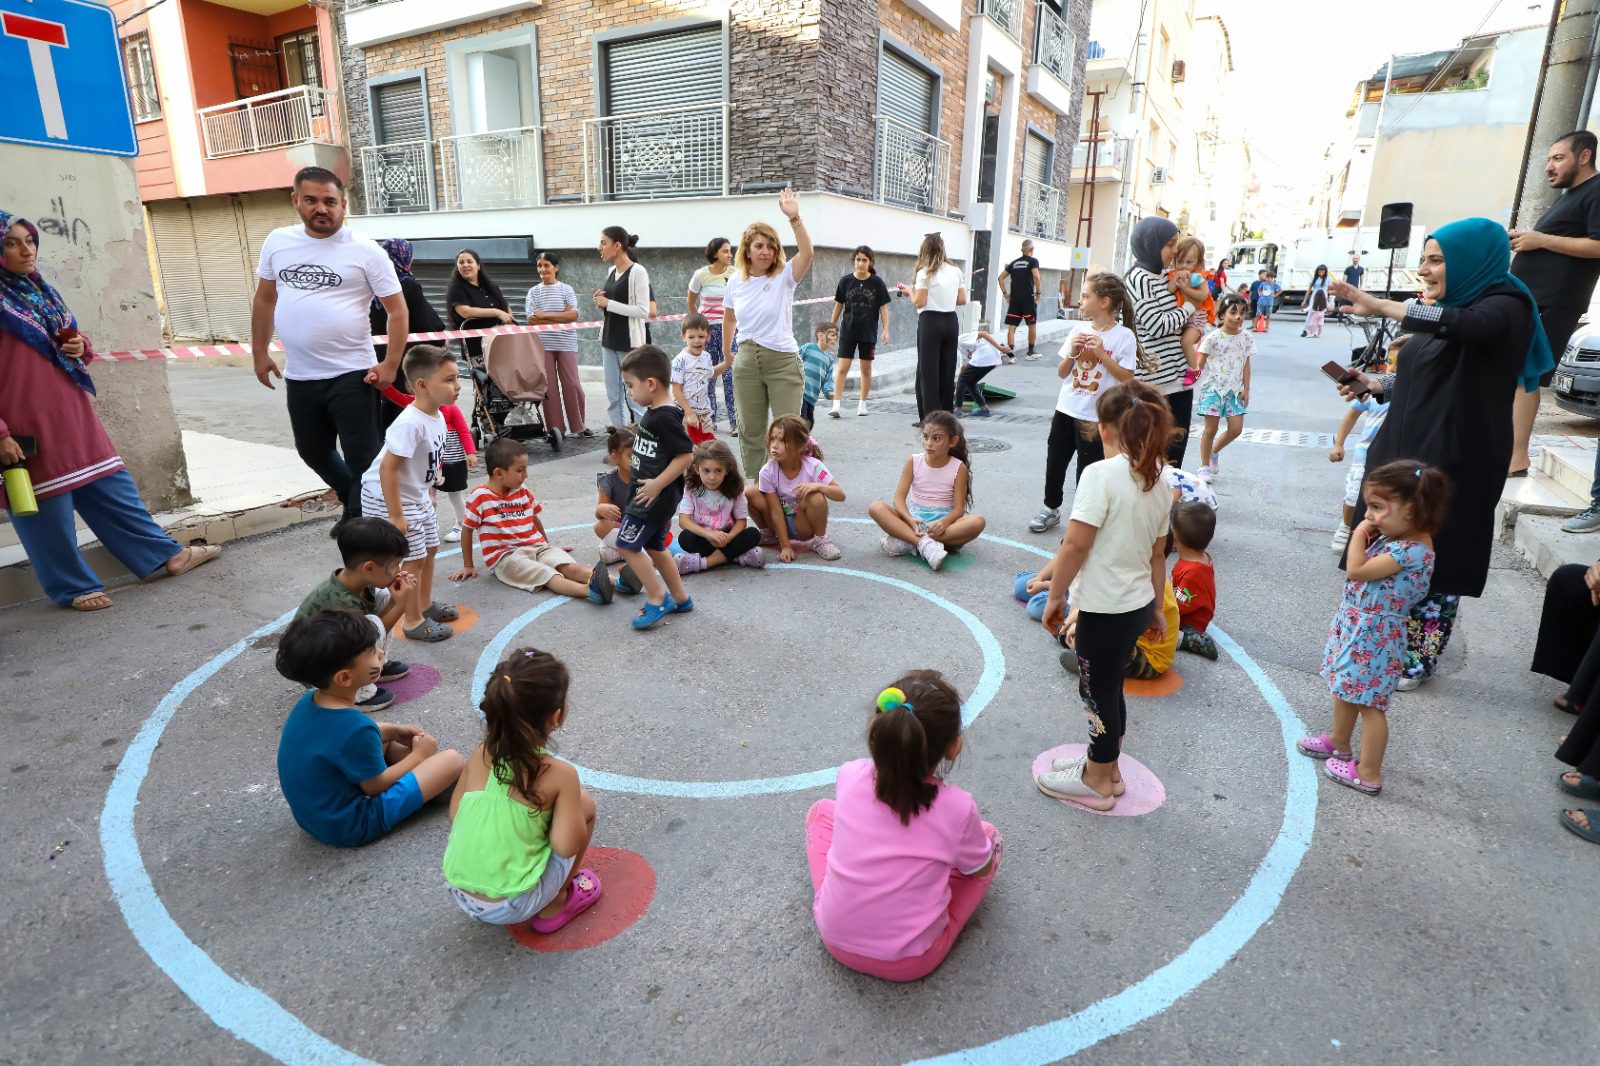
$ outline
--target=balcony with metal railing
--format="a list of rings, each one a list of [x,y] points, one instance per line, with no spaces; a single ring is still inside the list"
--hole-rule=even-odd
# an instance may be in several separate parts
[[[951,147],[948,143],[891,116],[878,116],[877,121],[874,197],[878,202],[941,215],[947,211]]]
[[[1071,179],[1075,182],[1086,182],[1090,180],[1089,164],[1092,157],[1095,163],[1093,179],[1095,183],[1116,182],[1121,180],[1128,149],[1128,141],[1123,138],[1107,138],[1099,141],[1081,141],[1074,147],[1072,159],[1073,174]]]
[[[542,127],[530,126],[439,138],[438,144],[444,208],[448,210],[474,210],[540,206],[544,203]]]
[[[587,202],[726,195],[728,187],[728,105],[721,102],[588,119],[584,121],[583,152],[585,198]]]
[[[1020,41],[1025,0],[978,0],[978,11],[1013,38]]]
[[[1017,230],[1026,236],[1050,240],[1059,240],[1062,196],[1060,189],[1026,178],[1020,179]]]
[[[367,213],[380,214],[432,211],[435,207],[432,141],[424,140],[361,147],[359,155]]]
[[[1068,115],[1075,100],[1073,81],[1076,59],[1076,40],[1057,10],[1044,0],[1035,0],[1036,15],[1027,85],[1028,93],[1060,116]]]
[[[341,144],[333,91],[307,85],[291,88],[204,108],[198,110],[206,159],[216,159],[276,150],[309,143]]]

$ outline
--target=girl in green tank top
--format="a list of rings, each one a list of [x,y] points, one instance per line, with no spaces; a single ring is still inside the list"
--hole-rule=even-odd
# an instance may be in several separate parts
[[[579,865],[592,837],[596,809],[572,765],[549,755],[550,735],[565,722],[569,674],[564,664],[548,653],[529,648],[515,651],[495,668],[480,705],[486,725],[485,739],[473,750],[451,800],[451,829],[442,871],[453,898],[472,918],[495,924],[530,923],[535,932],[554,932],[597,901],[602,889],[597,875]]]

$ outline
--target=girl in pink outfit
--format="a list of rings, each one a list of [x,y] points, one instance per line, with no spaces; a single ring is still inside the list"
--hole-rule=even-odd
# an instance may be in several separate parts
[[[885,533],[881,546],[888,555],[896,556],[917,553],[936,571],[951,551],[958,550],[981,534],[986,524],[982,517],[968,511],[972,503],[971,476],[967,445],[959,419],[948,412],[930,412],[922,422],[923,451],[910,457],[904,464],[893,502],[879,500],[869,504],[869,514]]]
[[[960,695],[937,671],[910,671],[879,695],[868,734],[870,757],[846,763],[838,772],[836,798],[816,801],[806,818],[807,857],[815,893],[813,912],[825,948],[842,965],[873,976],[899,982],[922,979],[939,966],[989,888],[1000,865],[1003,841],[996,827],[982,820],[971,794],[945,783],[937,771],[957,758],[962,748]]]

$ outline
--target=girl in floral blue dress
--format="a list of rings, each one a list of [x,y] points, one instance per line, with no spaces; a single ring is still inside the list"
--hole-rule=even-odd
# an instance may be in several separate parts
[[[1331,731],[1299,740],[1298,749],[1311,758],[1326,760],[1324,774],[1336,782],[1371,796],[1381,791],[1381,766],[1388,739],[1387,708],[1404,668],[1407,616],[1428,594],[1434,567],[1433,534],[1445,516],[1450,490],[1447,477],[1437,469],[1413,460],[1398,460],[1368,473],[1365,483],[1366,517],[1351,534],[1346,560],[1347,579],[1342,602],[1331,623],[1322,670],[1334,697]],[[1363,739],[1359,761],[1352,756],[1352,736],[1359,717]]]

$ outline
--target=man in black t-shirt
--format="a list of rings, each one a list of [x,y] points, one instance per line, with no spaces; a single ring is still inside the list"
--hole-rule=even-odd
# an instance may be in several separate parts
[[[1039,356],[1035,349],[1037,334],[1037,303],[1041,293],[1040,268],[1038,260],[1032,256],[1033,244],[1031,240],[1024,240],[1021,247],[1021,255],[1007,265],[1000,279],[1002,294],[1007,300],[1006,322],[1008,327],[1007,350],[1014,350],[1017,325],[1026,322],[1028,329],[1028,350],[1026,356],[1027,360],[1037,360]],[[1014,362],[1014,356],[1007,352],[1007,362]]]
[[[1366,269],[1361,264],[1359,254],[1352,254],[1350,263],[1343,271],[1343,277],[1346,283],[1361,289]],[[1336,317],[1344,307],[1349,306],[1349,302],[1336,299],[1334,306]]]
[[[1549,149],[1545,171],[1550,185],[1564,191],[1540,217],[1533,230],[1510,230],[1514,253],[1510,272],[1529,286],[1551,349],[1558,360],[1588,306],[1600,273],[1600,181],[1596,181],[1595,157],[1597,141],[1594,133],[1579,131],[1561,137]],[[1514,409],[1514,441],[1509,476],[1524,476],[1530,465],[1529,442],[1541,394],[1518,391]],[[1564,526],[1584,525],[1575,532],[1600,531],[1600,500],[1597,505]],[[1541,378],[1541,385],[1549,385],[1554,371]]]

